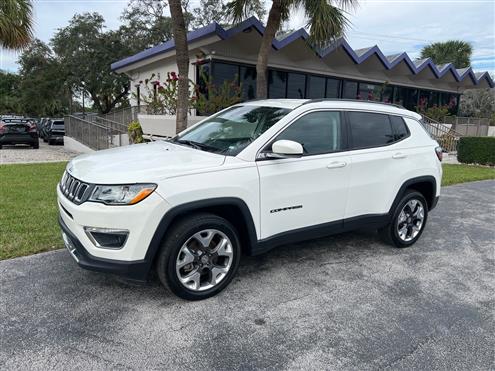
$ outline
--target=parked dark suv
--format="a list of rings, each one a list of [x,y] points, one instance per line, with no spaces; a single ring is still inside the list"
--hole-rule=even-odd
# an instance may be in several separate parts
[[[0,120],[0,150],[3,145],[7,145],[26,144],[31,146],[35,149],[39,149],[39,143],[37,127],[33,120],[21,118],[4,118]]]
[[[58,143],[62,143],[63,144],[65,132],[64,120],[62,119],[51,119],[46,129],[45,138],[47,142],[51,145]]]

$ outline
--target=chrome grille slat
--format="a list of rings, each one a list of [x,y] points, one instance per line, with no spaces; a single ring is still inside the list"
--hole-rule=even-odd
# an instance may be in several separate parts
[[[78,204],[85,200],[91,188],[90,184],[81,181],[75,178],[67,172],[65,172],[60,183],[60,189],[61,191],[67,199],[77,204]]]

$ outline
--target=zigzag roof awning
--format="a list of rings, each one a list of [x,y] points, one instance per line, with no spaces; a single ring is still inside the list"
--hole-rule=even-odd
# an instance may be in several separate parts
[[[426,68],[430,69],[438,80],[450,72],[457,82],[461,82],[468,77],[472,80],[473,84],[478,85],[484,78],[491,88],[495,87],[495,83],[488,72],[475,73],[471,67],[460,69],[456,69],[453,64],[436,65],[430,58],[419,60],[412,60],[407,53],[403,53],[385,56],[378,46],[354,50],[345,39],[340,38],[324,48],[315,48],[308,43],[308,48],[312,49],[318,57],[324,58],[339,48],[343,49],[355,64],[361,64],[373,56],[377,57],[386,69],[392,69],[403,62],[407,65],[413,74],[418,74]],[[215,35],[221,40],[226,40],[250,28],[255,29],[261,36],[264,32],[264,26],[257,18],[252,17],[229,29],[225,29],[217,23],[213,23],[207,26],[188,33],[187,38],[189,43],[198,41]],[[114,71],[159,55],[174,50],[175,46],[174,41],[171,40],[111,64],[111,68]],[[307,41],[309,36],[305,29],[301,28],[285,36],[281,39],[273,39],[272,46],[275,50],[279,50],[300,39]]]

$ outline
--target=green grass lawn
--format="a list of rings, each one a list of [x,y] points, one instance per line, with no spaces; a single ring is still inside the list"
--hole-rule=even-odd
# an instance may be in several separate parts
[[[56,186],[61,177],[67,163],[44,163],[45,164],[9,165],[0,165],[0,260],[42,252],[61,248],[63,245],[57,220],[58,212],[56,198]],[[443,185],[447,185],[485,179],[495,179],[495,169],[477,166],[459,165],[447,165],[443,165],[444,170]]]
[[[443,164],[443,173],[442,186],[445,186],[473,181],[485,180],[490,179],[495,179],[495,168],[486,167],[480,166],[469,165]]]
[[[57,219],[58,215],[56,196],[56,186],[64,171],[66,163],[23,164],[0,165],[0,260],[62,248],[63,244]]]

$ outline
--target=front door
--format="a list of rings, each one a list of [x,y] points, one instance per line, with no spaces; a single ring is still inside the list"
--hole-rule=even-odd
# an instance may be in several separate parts
[[[347,193],[350,170],[350,158],[344,150],[345,140],[345,129],[341,113],[337,111],[313,111],[297,119],[281,132],[272,142],[283,139],[296,141],[304,146],[304,156],[297,158],[275,159],[262,160],[257,162],[260,179],[261,217],[261,238],[264,239],[284,232],[331,222],[341,221],[344,217],[347,199]],[[271,148],[271,143],[266,150]]]

